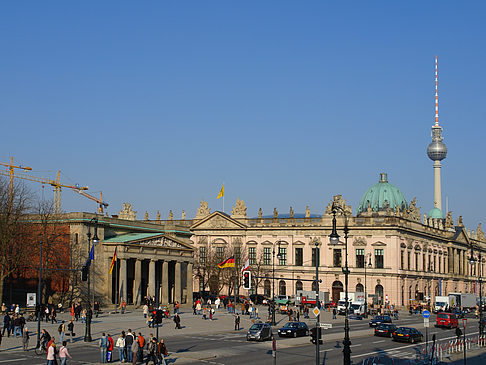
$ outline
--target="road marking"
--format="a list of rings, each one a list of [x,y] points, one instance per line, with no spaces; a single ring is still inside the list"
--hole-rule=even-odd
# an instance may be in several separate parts
[[[329,348],[331,349],[320,350],[320,352],[326,352],[334,350],[334,348]]]
[[[29,358],[19,358],[21,359],[17,359],[1,360],[0,363],[12,362],[15,361],[25,360]]]
[[[373,342],[374,344],[379,343],[386,342],[386,340],[381,340],[379,341],[375,341]]]
[[[361,357],[376,354],[380,354],[389,353],[395,351],[399,351],[403,349],[413,347],[418,345],[416,344],[410,344],[412,345],[400,346],[402,347],[393,348],[386,350],[380,350],[372,352],[356,355],[350,357],[354,358]],[[452,339],[456,339],[458,337],[454,336],[450,336],[452,337],[443,338],[439,339],[440,341]],[[470,336],[478,334],[478,332],[476,332],[468,334]]]
[[[350,345],[350,347],[355,347],[362,346],[362,344],[353,344],[355,345]]]

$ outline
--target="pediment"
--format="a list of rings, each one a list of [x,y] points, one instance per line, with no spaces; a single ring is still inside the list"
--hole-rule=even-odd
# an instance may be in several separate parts
[[[231,230],[236,229],[240,230],[242,229],[246,229],[246,226],[237,221],[224,213],[218,211],[213,213],[207,217],[201,220],[196,223],[190,228],[191,230],[208,229],[218,229]]]
[[[378,242],[373,243],[372,246],[386,246],[386,243],[385,243],[381,241],[376,241]]]
[[[186,250],[193,250],[193,248],[190,244],[174,238],[161,234],[151,235],[147,237],[140,237],[140,235],[134,234],[125,234],[102,241],[102,244],[109,245],[115,244],[116,245],[122,245],[131,246],[133,245],[146,247],[165,248],[174,248]]]
[[[366,239],[362,237],[358,237],[354,239],[353,246],[366,246],[367,244]]]
[[[299,240],[294,242],[293,241],[293,245],[299,245],[297,246],[304,245],[305,245],[305,243]]]
[[[469,245],[470,244],[470,240],[464,228],[462,227],[461,227],[459,232],[456,235],[455,240],[456,242]]]

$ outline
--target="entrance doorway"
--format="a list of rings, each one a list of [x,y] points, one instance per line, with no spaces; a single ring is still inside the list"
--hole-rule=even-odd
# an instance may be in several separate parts
[[[343,292],[343,286],[342,282],[338,281],[334,281],[332,285],[332,301],[336,303],[340,300],[340,293]]]

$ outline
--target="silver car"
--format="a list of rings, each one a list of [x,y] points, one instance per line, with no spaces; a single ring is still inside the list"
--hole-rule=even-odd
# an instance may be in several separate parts
[[[250,328],[247,333],[247,341],[254,340],[259,341],[263,341],[269,339],[273,339],[273,335],[271,326],[267,323],[254,323]]]

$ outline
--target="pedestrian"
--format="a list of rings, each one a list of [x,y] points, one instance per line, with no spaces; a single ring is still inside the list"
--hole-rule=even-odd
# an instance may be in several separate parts
[[[210,307],[209,310],[209,318],[212,322],[213,319],[214,309]]]
[[[158,342],[157,347],[157,355],[158,359],[162,365],[166,365],[165,358],[168,354],[168,352],[165,344],[163,339],[162,339]]]
[[[57,314],[57,312],[55,307],[53,306],[51,309],[51,324],[54,324],[55,321],[57,325],[57,318],[56,320]]]
[[[174,316],[173,320],[175,323],[175,329],[181,329],[180,322],[180,318],[178,314],[176,313]]]
[[[137,340],[134,340],[130,349],[129,349],[131,352],[132,364],[135,365],[136,365],[137,361],[137,358],[139,350],[139,344]]]
[[[48,347],[47,352],[47,365],[57,365],[56,356],[57,348],[56,350],[56,345],[57,344],[53,343]]]
[[[337,313],[336,309],[334,306],[333,310],[332,314],[333,312],[332,319],[337,319],[336,315]]]
[[[158,361],[156,356],[157,344],[156,339],[154,338],[152,338],[148,344],[148,352],[146,361],[146,365],[148,365],[149,361],[151,361],[155,364],[153,365],[158,365]]]
[[[114,347],[114,341],[110,334],[108,332],[107,337],[107,342],[108,340],[107,349],[107,362],[112,362],[113,360],[113,354],[112,354]]]
[[[237,313],[235,316],[235,331],[240,329],[240,317]]]
[[[255,307],[254,310],[254,318],[259,319],[259,312],[258,307]]]
[[[47,351],[47,344],[51,341],[51,337],[47,330],[43,329],[41,335],[40,340],[41,344],[41,348],[45,348]]]
[[[49,310],[48,306],[46,306],[44,311],[45,315],[45,319],[47,323],[49,320]]]
[[[102,363],[106,363],[107,361],[107,353],[108,341],[106,336],[105,333],[102,333],[102,335],[99,341],[100,353],[101,357],[101,361]]]
[[[196,303],[194,301],[193,303],[193,307],[192,305],[193,309],[193,315],[197,315],[196,307]]]
[[[196,304],[196,309],[198,316],[201,312],[201,303],[199,299]]]
[[[124,352],[125,350],[125,339],[121,333],[117,340],[116,344],[117,350],[118,348],[119,360],[121,362],[125,362]]]
[[[148,318],[147,317],[149,311],[149,308],[147,304],[144,304],[143,308],[143,312],[144,318]]]
[[[73,359],[72,358],[68,351],[67,346],[67,342],[63,340],[61,348],[59,350],[59,357],[61,361],[61,365],[65,365],[68,357],[71,359]]]
[[[0,348],[1,346],[3,336],[2,333],[4,331],[0,331]]]
[[[66,333],[66,327],[64,319],[59,326],[58,329],[58,331],[60,336],[59,341],[62,343],[64,339],[65,331]]]
[[[14,328],[15,338],[17,338],[17,335],[21,337],[22,336],[21,329],[21,322],[19,317],[16,313],[14,320]]]
[[[69,331],[70,337],[70,342],[72,343],[74,340],[75,333],[74,332],[74,324],[72,318],[67,326],[67,330]]]
[[[6,312],[3,321],[4,324],[2,332],[2,336],[5,335],[5,331],[7,331],[7,337],[11,336],[10,335],[10,328],[11,318],[9,314],[7,313]]]
[[[143,362],[143,351],[145,344],[145,339],[141,333],[139,332],[137,339],[138,345],[138,355],[137,353],[138,360],[139,362]]]
[[[132,352],[131,348],[134,341],[134,336],[132,333],[131,329],[128,329],[127,335],[125,337],[125,346],[126,358],[126,362],[131,362],[132,360]]]
[[[207,318],[207,308],[205,307],[204,306],[203,311],[202,319],[206,320]]]
[[[29,331],[27,327],[28,326],[24,327],[23,336],[22,334],[23,349],[24,351],[28,351],[28,347],[30,335]]]

